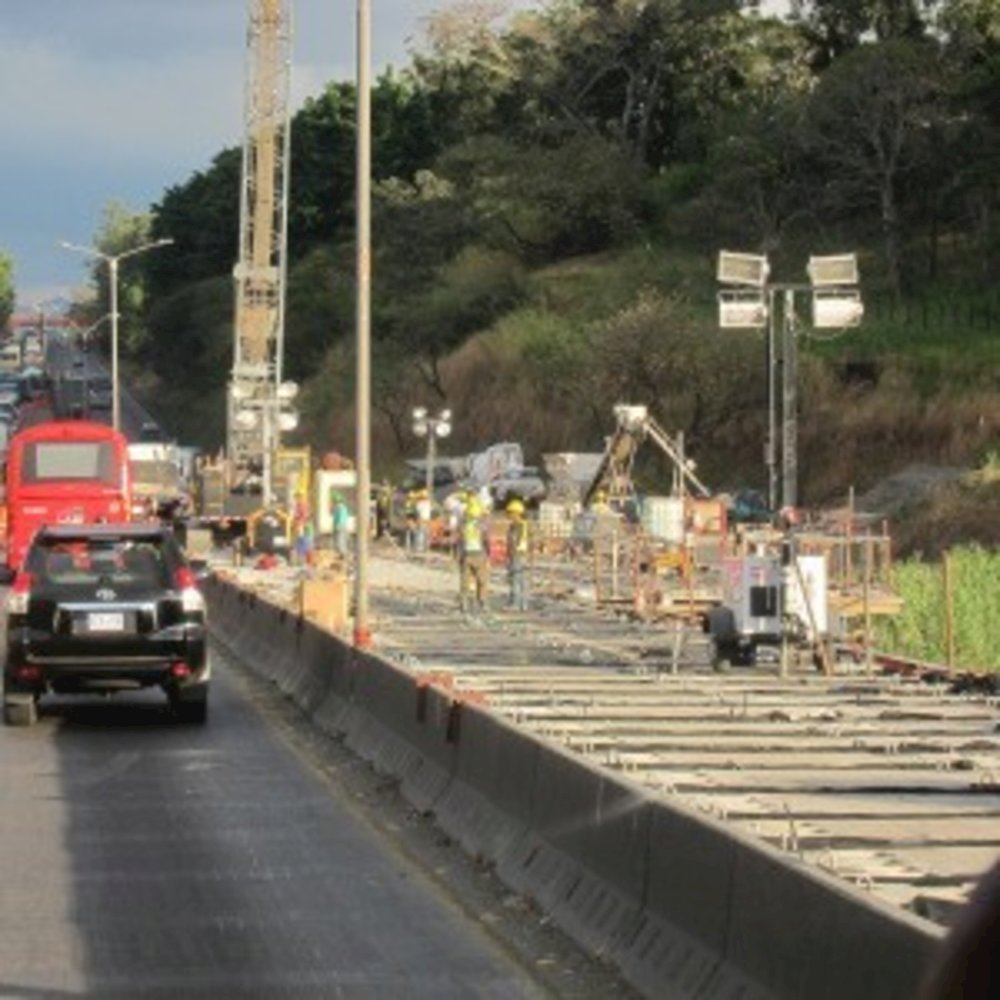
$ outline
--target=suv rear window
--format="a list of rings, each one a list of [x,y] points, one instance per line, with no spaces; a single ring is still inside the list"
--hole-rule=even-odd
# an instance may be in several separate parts
[[[127,540],[54,541],[36,546],[29,557],[28,570],[38,582],[56,585],[83,585],[103,583],[112,585],[162,588],[170,585],[170,573],[161,547],[153,540]]]

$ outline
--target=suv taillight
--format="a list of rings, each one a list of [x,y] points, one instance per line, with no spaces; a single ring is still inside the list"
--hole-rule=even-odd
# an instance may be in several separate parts
[[[28,605],[33,581],[31,574],[22,571],[16,575],[7,597],[7,610],[9,614],[25,615],[28,611]]]
[[[196,577],[189,567],[184,566],[178,569],[175,574],[175,585],[179,592],[183,611],[187,613],[203,613],[205,609],[205,604],[203,596],[197,586]]]

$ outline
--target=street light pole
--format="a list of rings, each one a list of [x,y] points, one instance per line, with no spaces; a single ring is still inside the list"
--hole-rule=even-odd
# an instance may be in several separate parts
[[[112,426],[115,431],[120,430],[121,423],[120,414],[119,371],[119,349],[118,273],[119,257],[107,257],[109,269],[111,325],[111,369],[112,391]]]
[[[119,381],[119,354],[118,350],[119,336],[118,285],[119,261],[156,248],[173,244],[173,239],[169,237],[146,243],[115,255],[108,254],[94,247],[87,247],[60,240],[59,247],[81,253],[106,262],[109,268],[111,333],[112,426],[115,431],[120,430],[121,421]]]

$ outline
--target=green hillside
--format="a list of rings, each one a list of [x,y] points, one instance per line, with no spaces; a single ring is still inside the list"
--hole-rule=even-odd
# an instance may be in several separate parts
[[[866,317],[858,330],[821,336],[808,328],[806,296],[800,296],[800,469],[805,502],[830,502],[913,462],[976,468],[1000,448],[1000,188],[1000,114],[993,99],[1000,83],[1000,33],[991,0],[859,0],[846,18],[837,3],[814,0],[787,21],[745,15],[736,0],[690,3],[679,0],[565,0],[511,19],[491,19],[474,3],[441,12],[409,67],[380,77],[374,89],[373,403],[376,474],[392,475],[417,447],[409,431],[411,406],[450,406],[456,417],[451,447],[459,454],[502,439],[519,439],[532,457],[551,450],[600,448],[615,402],[647,403],[664,426],[684,432],[705,479],[718,488],[762,484],[766,394],[763,335],[718,329],[714,259],[721,248],[768,254],[776,281],[803,282],[809,255],[858,251]],[[206,170],[168,190],[146,219],[146,232],[175,239],[175,252],[141,258],[126,347],[151,401],[182,439],[218,448],[223,436],[223,390],[232,353],[232,268],[238,223],[239,151],[225,150]],[[293,122],[285,370],[304,385],[302,436],[320,449],[353,450],[353,84],[338,82],[304,105]],[[640,472],[654,489],[667,473],[650,455]]]

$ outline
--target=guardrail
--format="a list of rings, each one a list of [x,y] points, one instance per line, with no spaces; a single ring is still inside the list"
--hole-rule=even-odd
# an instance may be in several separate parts
[[[417,809],[428,814],[467,851],[494,864],[500,877],[514,890],[532,897],[564,930],[589,949],[616,964],[639,990],[649,997],[714,997],[879,1000],[913,998],[923,969],[944,932],[935,925],[848,888],[843,883],[707,817],[659,797],[491,714],[487,708],[429,675],[418,675],[350,646],[332,634],[225,581],[214,580],[207,583],[214,637],[298,704],[314,724],[399,781],[402,794]]]

